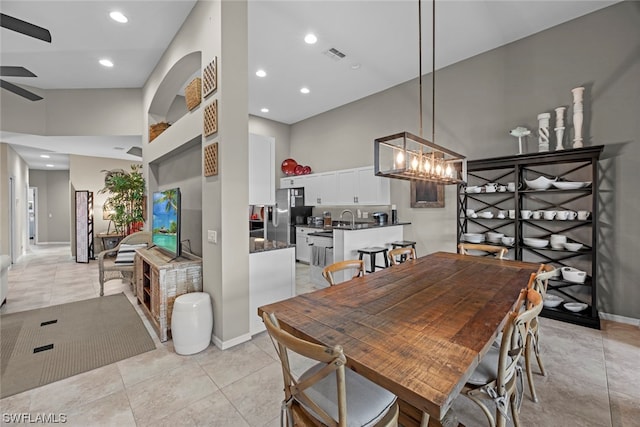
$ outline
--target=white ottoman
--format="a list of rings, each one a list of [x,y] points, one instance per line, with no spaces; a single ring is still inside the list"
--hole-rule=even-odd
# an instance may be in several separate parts
[[[197,353],[207,348],[211,340],[213,321],[212,306],[209,294],[202,292],[195,292],[182,295],[176,298],[173,307],[171,322],[171,329],[173,342],[176,353],[183,355],[188,355]]]

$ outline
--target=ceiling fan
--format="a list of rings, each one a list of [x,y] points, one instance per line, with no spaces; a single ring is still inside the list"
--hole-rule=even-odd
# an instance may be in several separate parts
[[[0,13],[0,26],[2,27],[46,42],[51,43],[51,35],[49,30],[8,15]],[[0,87],[32,101],[37,101],[43,99],[42,97],[21,87],[0,78]],[[0,76],[7,77],[37,77],[34,73],[21,66],[0,66]]]

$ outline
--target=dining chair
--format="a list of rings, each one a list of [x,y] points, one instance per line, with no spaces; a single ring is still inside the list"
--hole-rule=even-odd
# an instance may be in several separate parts
[[[388,252],[388,257],[391,265],[399,264],[409,259],[416,259],[416,253],[414,247],[400,247],[393,249]]]
[[[309,342],[292,335],[281,328],[275,314],[265,312],[262,317],[267,330],[273,342],[282,365],[285,397],[281,407],[281,425],[321,425],[345,427],[350,426],[397,426],[399,410],[396,396],[390,392],[349,369],[345,369],[346,357],[341,346],[329,347]],[[293,374],[289,360],[289,351],[318,362],[298,377]]]
[[[540,328],[538,315],[531,321],[525,347],[525,363],[527,378],[532,400],[538,403],[538,398],[535,389],[531,364],[531,349],[534,353],[542,376],[546,376],[540,353],[540,339],[539,332]],[[537,273],[532,274],[532,280],[529,281],[528,288],[536,290],[544,300],[547,291],[549,278],[556,276],[556,271],[553,266],[546,264],[542,264]]]
[[[100,252],[98,256],[99,272],[100,296],[104,296],[104,283],[109,280],[114,279],[120,279],[130,283],[133,288],[133,294],[136,295],[136,287],[134,281],[134,264],[132,255],[135,253],[135,247],[143,247],[152,244],[152,234],[148,231],[135,232],[123,238],[116,247]],[[121,255],[121,248],[129,248],[126,262],[119,262],[117,255]],[[116,259],[111,257],[116,254]]]
[[[521,400],[523,381],[520,364],[521,359],[525,352],[525,348],[530,322],[542,311],[543,301],[541,296],[535,289],[523,289],[513,310],[508,314],[508,320],[504,328],[500,348],[491,346],[463,388],[462,392],[482,409],[492,427],[504,427],[509,418],[508,413],[510,408],[514,425],[519,426],[519,411]],[[488,397],[494,402],[496,409],[494,417],[484,401]]]
[[[471,250],[476,251],[480,251],[485,252],[490,254],[494,254],[497,259],[504,259],[504,255],[508,252],[508,248],[502,246],[498,246],[482,244],[464,243],[460,243],[458,246],[458,252],[463,255],[472,255],[468,252]]]
[[[322,270],[322,276],[326,279],[328,283],[332,286],[337,284],[334,277],[334,273],[347,270],[352,271],[355,273],[350,279],[363,276],[365,273],[364,260],[346,260],[344,261],[340,261],[327,266]]]

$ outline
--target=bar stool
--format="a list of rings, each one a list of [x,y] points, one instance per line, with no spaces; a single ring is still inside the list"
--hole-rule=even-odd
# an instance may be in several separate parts
[[[372,273],[375,271],[376,267],[381,268],[385,268],[389,267],[388,253],[388,249],[384,247],[368,247],[366,248],[360,249],[357,251],[359,254],[359,260],[363,260],[364,255],[369,255],[370,259],[371,270],[367,270],[368,273]],[[384,267],[376,265],[376,255],[382,252],[385,265]]]
[[[398,247],[412,247],[414,250],[414,254],[415,252],[417,257],[417,255],[415,247],[416,243],[415,241],[404,240],[400,241],[397,241],[390,243],[392,245],[392,249],[396,249]],[[401,256],[401,260],[403,263],[406,259],[406,255],[402,255],[404,256]]]

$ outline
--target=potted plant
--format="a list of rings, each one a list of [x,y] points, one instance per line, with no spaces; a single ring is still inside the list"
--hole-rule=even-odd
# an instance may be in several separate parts
[[[100,194],[109,193],[110,195],[107,199],[104,205],[109,205],[112,209],[111,219],[114,223],[117,232],[126,235],[130,234],[135,231],[139,231],[144,220],[144,200],[145,180],[140,170],[142,165],[132,164],[130,173],[122,169],[104,170],[101,172],[105,173],[105,187],[99,191]]]

